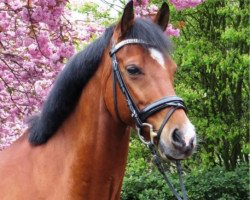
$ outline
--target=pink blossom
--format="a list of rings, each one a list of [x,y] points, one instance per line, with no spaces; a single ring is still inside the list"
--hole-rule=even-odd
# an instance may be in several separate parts
[[[59,6],[57,7],[56,7],[52,10],[51,14],[52,14],[54,19],[56,19],[56,18],[61,16],[63,14],[64,8],[65,7],[60,6],[62,7]]]
[[[14,10],[20,9],[22,6],[22,2],[21,4],[20,0],[14,0],[16,1],[11,1],[10,4],[11,8]]]
[[[143,6],[144,7],[148,5],[149,4],[149,0],[134,0],[133,3],[134,1],[134,6]]]
[[[141,4],[139,3],[135,3],[135,13],[136,17],[146,17],[146,18],[153,15],[157,14],[158,10],[158,7],[154,4],[150,4],[149,6],[149,2],[148,0],[146,4],[145,2]]]
[[[150,14],[157,14],[158,10],[158,7],[154,4],[153,4],[149,6],[148,9]]]
[[[34,39],[33,39],[29,37],[25,37],[23,42],[24,46],[28,46],[32,44],[33,42],[34,44]]]
[[[204,0],[169,0],[171,4],[173,4],[177,10],[182,10],[188,8],[194,7],[204,2]]]
[[[69,44],[68,45],[66,44],[62,44],[59,49],[59,54],[61,57],[70,58],[74,53],[74,46]]]
[[[44,7],[48,6],[48,0],[40,0],[39,5]]]
[[[29,21],[29,13],[27,8],[23,7],[21,12],[20,13],[21,16],[23,21],[27,21],[25,22]]]
[[[30,54],[31,55],[34,57],[36,57],[39,52],[38,51],[37,45],[33,44],[31,44],[30,46],[29,44],[28,51]]]
[[[3,83],[0,81],[0,91],[4,89],[5,88]]]
[[[47,21],[45,20],[49,19],[49,15],[48,10],[46,10],[41,7],[37,7],[33,12],[32,15],[32,19],[38,22],[43,21]]]
[[[44,33],[37,36],[37,40],[40,46],[40,47],[44,46],[48,46],[47,45],[49,41],[48,35],[49,37],[48,33],[44,32],[46,33],[42,32]]]
[[[1,31],[6,31],[10,24],[9,23],[7,20],[1,20],[0,23],[0,27]]]
[[[58,61],[60,59],[60,55],[57,54],[59,53],[54,53],[50,55],[50,59],[53,61]]]
[[[2,20],[6,20],[7,18],[7,12],[6,11],[2,11],[0,14],[1,21]]]
[[[174,28],[172,24],[169,24],[167,28],[164,33],[168,35],[175,36],[175,37],[179,37],[180,35],[180,29],[176,28]]]
[[[56,6],[56,1],[54,0],[48,0],[50,1],[46,1],[48,2],[48,6]]]

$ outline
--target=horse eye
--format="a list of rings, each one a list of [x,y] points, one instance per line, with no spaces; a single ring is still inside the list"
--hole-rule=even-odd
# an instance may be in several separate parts
[[[138,75],[143,73],[141,71],[138,67],[134,66],[131,66],[127,67],[127,70],[128,74],[133,75]]]

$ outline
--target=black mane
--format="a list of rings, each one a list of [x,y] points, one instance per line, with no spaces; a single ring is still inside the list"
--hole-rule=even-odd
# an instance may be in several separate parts
[[[29,120],[29,142],[36,145],[45,143],[58,129],[65,120],[73,111],[77,104],[83,89],[86,84],[98,68],[104,51],[111,39],[114,30],[114,26],[107,28],[104,34],[98,39],[89,45],[82,51],[78,53],[72,58],[69,61],[58,77],[44,105],[40,115],[35,116]],[[167,53],[171,48],[171,44],[166,36],[158,26],[149,21],[141,19],[136,19],[134,25],[127,33],[125,37],[128,38],[136,38],[141,39],[151,44],[162,52]]]

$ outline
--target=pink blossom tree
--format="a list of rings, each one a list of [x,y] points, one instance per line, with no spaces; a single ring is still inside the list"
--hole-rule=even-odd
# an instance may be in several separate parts
[[[158,7],[154,4],[150,4],[150,1],[148,0],[134,0],[135,9],[136,15],[140,17],[153,15],[157,13],[158,9]],[[180,10],[188,8],[194,7],[202,3],[203,3],[204,0],[169,0],[169,2],[177,9],[175,10]],[[178,37],[180,36],[180,30],[177,28],[176,28],[170,23],[166,29],[165,32],[166,34],[171,36]]]
[[[66,8],[67,0],[0,0],[0,98],[0,150],[4,148],[22,134],[26,127],[24,121],[25,118],[33,113],[38,111],[44,101],[53,82],[58,73],[62,68],[67,59],[71,57],[75,52],[75,46],[80,43],[88,43],[92,36],[101,34],[104,29],[98,22],[93,22],[86,24],[83,20],[74,18],[74,13]],[[156,5],[149,4],[149,0],[134,0],[136,15],[141,16],[155,14],[158,9]],[[196,6],[202,2],[202,0],[170,0],[170,3],[174,5],[177,10]],[[170,23],[165,33],[179,37],[179,29],[174,28]]]
[[[176,9],[178,10],[182,10],[187,8],[191,8],[196,6],[204,2],[204,0],[169,0],[171,4],[173,4]]]
[[[32,113],[38,111],[46,96],[55,78],[67,59],[75,53],[75,44],[79,41],[84,42],[88,42],[92,34],[101,33],[103,29],[97,28],[98,24],[91,23],[91,26],[86,25],[80,20],[72,18],[72,14],[64,8],[68,0],[29,0],[25,1],[17,0],[0,0],[0,94],[0,150],[8,145],[20,135],[25,128],[25,124],[23,120]]]

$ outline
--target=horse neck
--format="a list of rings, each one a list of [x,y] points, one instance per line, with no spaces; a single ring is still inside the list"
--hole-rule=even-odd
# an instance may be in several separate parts
[[[96,73],[85,87],[80,99],[79,103],[74,112],[64,124],[60,130],[68,139],[72,153],[70,161],[70,171],[69,176],[72,181],[72,195],[80,194],[81,198],[85,195],[85,199],[94,199],[100,197],[95,195],[100,195],[107,199],[111,199],[115,198],[114,195],[118,195],[120,190],[124,174],[128,151],[129,133],[126,126],[122,125],[114,120],[106,108],[103,96],[103,86],[105,80],[103,77],[103,66],[100,66]],[[77,199],[76,195],[74,199]]]

